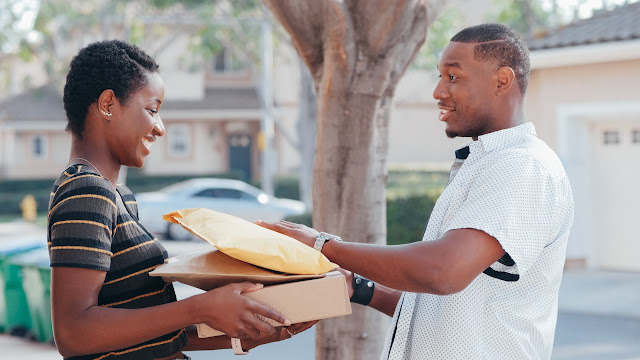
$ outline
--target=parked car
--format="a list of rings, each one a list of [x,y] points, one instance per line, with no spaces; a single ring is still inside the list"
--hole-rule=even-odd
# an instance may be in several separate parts
[[[275,198],[252,186],[242,181],[238,180],[211,178],[197,178],[177,183],[157,191],[136,194],[140,221],[151,232],[164,235],[169,239],[191,239],[195,237],[185,230],[178,224],[173,224],[163,220],[162,215],[177,210],[188,208],[206,208],[226,213],[251,221],[257,220],[272,221],[279,221],[289,216],[303,214],[306,208],[303,202],[295,200]]]

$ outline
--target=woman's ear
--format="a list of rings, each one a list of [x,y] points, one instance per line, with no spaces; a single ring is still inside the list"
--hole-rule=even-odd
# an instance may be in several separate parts
[[[500,95],[505,93],[513,87],[516,79],[515,73],[511,67],[507,66],[502,66],[496,71],[497,79],[496,95]]]
[[[108,119],[113,115],[112,110],[117,101],[115,94],[112,89],[107,89],[102,92],[99,97],[97,103],[98,110],[100,114],[103,118]]]

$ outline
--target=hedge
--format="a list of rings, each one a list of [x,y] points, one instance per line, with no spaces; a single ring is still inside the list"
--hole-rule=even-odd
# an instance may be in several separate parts
[[[417,172],[392,174],[400,179],[394,192],[388,191],[389,197],[387,201],[387,232],[388,244],[402,244],[421,240],[426,225],[440,190],[441,181],[440,174],[429,174]],[[26,194],[32,194],[36,199],[39,214],[46,214],[51,189],[54,179],[39,179],[37,180],[8,180],[0,181],[0,214],[21,214],[20,203]],[[224,174],[212,174],[197,176],[144,176],[134,169],[129,169],[127,180],[127,186],[135,193],[153,191],[177,182],[197,177],[204,177],[239,178],[239,174],[232,173]],[[299,199],[298,181],[295,177],[276,178],[275,185],[275,193],[276,197]],[[311,226],[311,214],[287,218],[287,220]],[[428,182],[413,179],[417,178],[422,179],[428,178]],[[424,190],[422,194],[416,194],[420,189]],[[412,187],[416,191],[407,191]],[[395,182],[390,180],[391,185]]]
[[[424,194],[426,195],[415,195],[405,198],[387,199],[387,244],[391,245],[404,244],[421,240],[428,220],[434,207],[437,196]],[[310,213],[301,215],[288,217],[286,220],[293,222],[300,223],[308,226],[312,226],[312,217]]]
[[[27,180],[0,180],[0,214],[21,214],[20,203],[27,194],[33,195],[37,203],[37,209],[39,214],[46,213],[54,179],[31,179]],[[233,173],[180,176],[149,176],[143,175],[133,169],[129,169],[127,180],[127,186],[135,193],[151,191],[157,190],[172,184],[192,178],[203,177],[211,177],[236,179],[240,178],[239,174]]]

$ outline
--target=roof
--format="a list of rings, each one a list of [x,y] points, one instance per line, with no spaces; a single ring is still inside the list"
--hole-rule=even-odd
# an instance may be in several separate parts
[[[255,88],[206,88],[205,95],[202,99],[196,100],[176,100],[166,99],[162,108],[164,110],[248,110],[261,109],[260,101]]]
[[[67,120],[64,108],[62,95],[56,88],[51,85],[47,85],[33,89],[18,95],[7,98],[0,103],[0,115],[9,120],[25,120],[32,121],[41,120],[54,121]]]
[[[0,115],[8,120],[31,121],[45,120],[50,121],[67,121],[61,93],[50,84],[45,86],[33,89],[18,95],[7,98],[0,103]],[[163,110],[257,110],[261,109],[260,101],[254,88],[207,88],[203,99],[195,100],[175,100],[167,99],[163,105]]]
[[[527,40],[530,50],[536,50],[556,48],[630,40],[640,39],[640,2],[636,2],[618,7],[612,10],[599,12],[590,18],[574,22],[567,25],[545,31],[536,35]]]

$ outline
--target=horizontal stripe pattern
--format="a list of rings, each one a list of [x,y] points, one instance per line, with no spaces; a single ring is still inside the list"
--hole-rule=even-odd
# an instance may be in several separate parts
[[[53,187],[50,203],[48,240],[52,267],[86,268],[106,271],[105,279],[98,297],[98,305],[107,307],[130,308],[148,307],[176,301],[173,286],[165,284],[162,279],[149,276],[149,272],[166,262],[167,254],[160,242],[141,226],[137,217],[137,205],[131,191],[122,184],[114,188],[108,180],[92,172],[90,167],[71,166],[65,171],[69,176],[62,174]],[[177,352],[186,344],[186,334],[182,331],[177,331],[129,348],[98,354],[68,358],[74,360],[102,359],[119,360],[147,359],[165,357]]]

